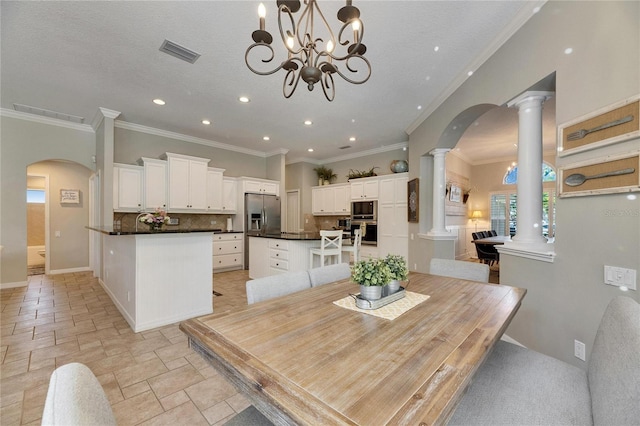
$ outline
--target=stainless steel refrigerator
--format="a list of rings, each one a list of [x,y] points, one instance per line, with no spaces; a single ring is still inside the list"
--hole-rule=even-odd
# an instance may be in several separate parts
[[[245,269],[249,268],[249,244],[248,237],[252,235],[280,235],[281,231],[280,223],[281,219],[281,206],[280,197],[273,195],[266,195],[246,193],[245,196]]]

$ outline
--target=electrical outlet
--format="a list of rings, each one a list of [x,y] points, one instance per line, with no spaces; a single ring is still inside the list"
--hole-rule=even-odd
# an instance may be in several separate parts
[[[211,219],[210,224],[213,225],[217,224],[217,221],[216,220],[212,220]]]
[[[179,218],[170,218],[169,223],[167,224],[172,225],[179,225]]]
[[[574,356],[584,361],[586,360],[586,350],[585,345],[582,341],[574,340]]]

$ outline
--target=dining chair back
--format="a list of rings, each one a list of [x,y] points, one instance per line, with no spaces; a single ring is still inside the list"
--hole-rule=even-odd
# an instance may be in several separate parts
[[[489,231],[491,235],[492,236],[496,236],[498,235],[496,230],[491,230]]]
[[[358,262],[360,252],[362,237],[360,228],[356,230],[354,230],[354,237],[352,245],[342,245],[342,252],[349,256],[353,252],[353,261],[354,263]],[[350,261],[345,262],[350,264]]]
[[[482,282],[488,283],[490,270],[489,266],[483,263],[478,263],[463,261],[448,259],[432,258],[430,262],[430,274]]]
[[[247,303],[251,304],[293,293],[299,291],[311,288],[311,284],[308,272],[306,271],[293,272],[269,276],[245,282],[246,283]]]
[[[310,268],[313,268],[314,264],[314,256],[320,256],[320,266],[325,266],[327,260],[331,260],[334,263],[340,263],[342,252],[342,240],[343,230],[321,230],[320,232],[321,240],[321,244],[319,248],[310,248]]]
[[[472,233],[472,237],[474,241],[478,239],[482,238],[482,237],[481,233],[477,232],[473,232],[475,233]]]
[[[311,286],[315,287],[348,278],[351,276],[351,270],[348,263],[340,263],[317,268],[315,268],[308,270]]]

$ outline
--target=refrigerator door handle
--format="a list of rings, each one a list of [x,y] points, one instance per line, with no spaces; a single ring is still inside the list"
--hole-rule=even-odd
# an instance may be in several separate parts
[[[261,224],[260,231],[265,231],[266,229],[266,213],[264,208],[262,208],[261,213]]]
[[[266,231],[268,224],[268,217],[266,209],[263,209],[264,215],[264,222],[263,222],[265,226],[265,231]]]

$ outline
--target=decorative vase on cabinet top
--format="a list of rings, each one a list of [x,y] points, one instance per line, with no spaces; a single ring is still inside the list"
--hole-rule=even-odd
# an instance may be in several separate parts
[[[404,160],[393,160],[390,165],[390,168],[393,173],[400,173],[407,172],[408,170],[408,163]]]

